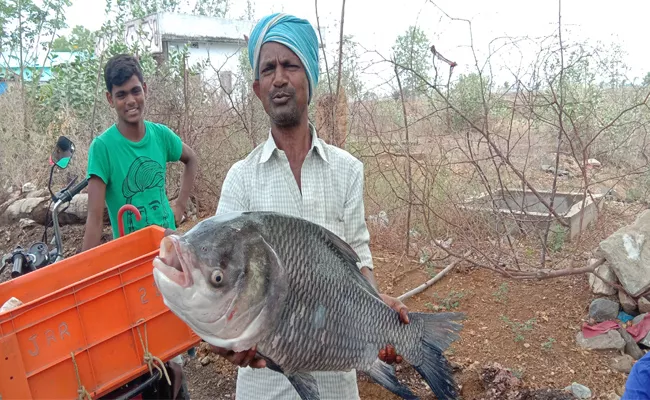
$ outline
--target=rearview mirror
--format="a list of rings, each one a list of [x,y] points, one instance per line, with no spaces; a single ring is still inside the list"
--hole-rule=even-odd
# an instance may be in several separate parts
[[[60,136],[51,154],[50,159],[50,165],[55,165],[61,169],[65,169],[68,165],[73,156],[75,149],[74,143],[65,136]]]

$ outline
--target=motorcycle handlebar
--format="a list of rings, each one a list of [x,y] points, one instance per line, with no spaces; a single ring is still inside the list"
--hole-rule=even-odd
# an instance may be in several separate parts
[[[88,185],[88,181],[89,180],[85,179],[79,183],[75,186],[69,191],[71,199],[73,197],[83,190]]]
[[[59,197],[60,202],[65,202],[69,201],[76,195],[84,189],[88,184],[88,181],[89,180],[85,179],[79,183],[69,190],[64,190]]]
[[[13,258],[13,265],[11,275],[12,279],[17,277],[21,275],[22,273],[23,258],[22,256],[18,256]]]

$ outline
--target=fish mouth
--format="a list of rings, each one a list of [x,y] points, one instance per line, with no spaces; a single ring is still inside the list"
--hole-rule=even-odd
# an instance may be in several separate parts
[[[183,288],[189,287],[193,285],[193,279],[191,274],[187,267],[187,263],[182,260],[183,255],[181,249],[179,239],[174,235],[163,237],[160,246],[159,255],[154,258],[153,262],[153,266],[161,272],[168,278]]]

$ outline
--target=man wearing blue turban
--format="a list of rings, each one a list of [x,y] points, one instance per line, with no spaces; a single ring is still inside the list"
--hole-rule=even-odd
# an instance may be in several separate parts
[[[318,39],[312,26],[308,21],[288,14],[277,13],[264,17],[254,28],[248,41],[248,53],[255,80],[259,80],[260,74],[259,66],[261,47],[266,43],[271,42],[280,43],[292,51],[300,60],[305,70],[309,84],[309,102],[318,84],[319,72]]]
[[[270,118],[271,127],[267,141],[256,148],[244,159],[237,162],[230,169],[224,181],[216,214],[235,211],[273,211],[303,218],[325,227],[346,241],[359,255],[361,273],[376,287],[369,245],[369,234],[366,226],[363,198],[363,164],[344,150],[328,144],[318,137],[308,118],[308,107],[314,95],[319,76],[318,41],[314,29],[308,21],[281,12],[262,18],[252,30],[248,43],[248,53],[254,77],[253,89]],[[237,353],[213,346],[214,351],[239,366],[236,396],[237,400],[301,400],[296,390],[285,376],[266,367],[266,362],[255,357],[255,349]],[[322,400],[359,399],[356,377],[356,371],[343,372],[313,372]],[[381,294],[382,299],[399,313],[402,321],[408,323],[407,308],[397,299]],[[379,351],[379,359],[389,363],[402,361],[391,345]]]

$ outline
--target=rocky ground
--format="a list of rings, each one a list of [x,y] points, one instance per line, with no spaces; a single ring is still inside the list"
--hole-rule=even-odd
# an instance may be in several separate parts
[[[625,315],[641,319],[646,306],[646,300],[627,298],[608,288],[598,286],[598,280],[582,274],[543,281],[526,281],[508,280],[487,270],[471,268],[462,264],[431,288],[405,301],[410,310],[427,311],[447,309],[467,313],[461,337],[448,352],[463,399],[563,399],[575,398],[614,399],[622,393],[629,369],[636,358],[650,347],[650,335],[638,344],[625,341],[625,328],[633,324]],[[202,347],[195,358],[185,356],[190,391],[193,399],[233,399],[237,370]],[[417,265],[397,281],[388,278],[400,261],[400,255],[373,244],[377,275],[381,290],[396,297],[430,278],[429,271]],[[26,245],[41,238],[43,226],[24,220],[0,224],[0,251],[4,254],[17,244]],[[609,205],[605,205],[603,216],[592,229],[598,232],[590,250],[618,229],[634,222],[639,212],[624,219],[608,216]],[[397,398],[359,373],[361,399],[389,400]],[[412,367],[399,367],[398,374],[422,399],[434,399]],[[73,224],[63,227],[66,255],[74,254],[81,246],[84,225]],[[616,321],[620,326],[589,340],[581,340],[580,334],[583,324],[593,325],[605,321]],[[624,273],[615,257],[610,257],[598,275],[611,278],[619,285],[625,285]],[[595,255],[584,250],[576,260],[582,267]],[[627,241],[641,249],[637,233],[630,230]],[[639,265],[649,266],[645,253],[641,251]],[[110,230],[106,227],[104,239],[109,240]],[[0,280],[8,279],[8,271],[4,271]],[[190,221],[180,228],[185,230],[192,226]]]

